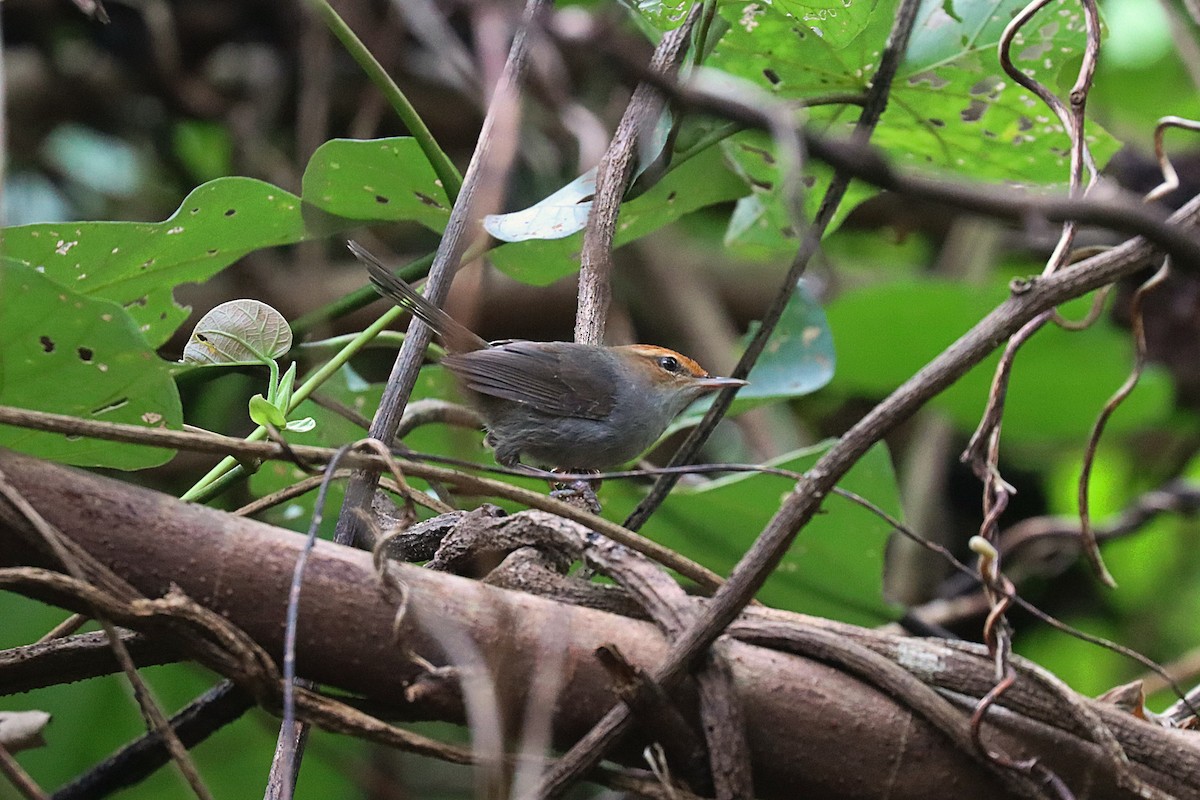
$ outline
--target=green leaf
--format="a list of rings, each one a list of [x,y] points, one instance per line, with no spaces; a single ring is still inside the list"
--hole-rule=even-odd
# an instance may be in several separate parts
[[[660,31],[674,30],[679,27],[686,18],[692,3],[687,0],[636,0],[633,6],[642,18],[656,29]]]
[[[730,410],[730,416],[769,402],[791,399],[813,393],[828,384],[833,377],[836,360],[833,339],[824,311],[802,279],[797,285],[766,348],[748,376],[749,385],[741,388]],[[697,424],[713,402],[710,398],[693,405],[673,422],[664,436]],[[752,332],[743,337],[743,347],[749,340]]]
[[[781,187],[774,146],[769,136],[761,131],[744,131],[722,142],[722,148],[736,172],[743,177],[750,189],[750,194],[739,199],[726,229],[725,244],[734,253],[742,257],[760,260],[774,260],[793,257],[799,245],[801,232],[789,213],[780,193]],[[803,167],[804,213],[806,220],[814,219],[833,177],[833,170],[821,162],[809,161]],[[825,232],[826,237],[835,232],[856,205],[877,193],[877,189],[855,179],[849,185],[845,194]]]
[[[849,44],[868,26],[877,0],[775,0],[774,5],[811,30],[832,48],[839,49]],[[747,4],[737,3],[743,7]]]
[[[256,394],[250,398],[248,405],[249,416],[256,425],[263,426],[272,426],[276,428],[284,428],[287,424],[287,419],[283,412],[271,403],[261,394]]]
[[[291,401],[297,372],[297,363],[293,362],[289,367],[280,380],[275,394],[274,403],[281,409],[287,409]],[[290,328],[289,330],[289,341],[290,339]],[[289,345],[288,349],[290,349],[290,340]]]
[[[998,65],[996,49],[1005,25],[1027,4],[1022,0],[959,0],[953,4],[953,17],[944,3],[926,0],[920,12],[906,59],[874,142],[889,151],[902,163],[960,173],[972,178],[1038,185],[1067,183],[1069,139],[1052,112],[1030,93],[1007,77]],[[1055,91],[1060,89],[1060,75],[1082,56],[1086,40],[1082,8],[1072,0],[1053,0],[1016,36],[1011,52],[1014,66]],[[1120,144],[1089,119],[1086,138],[1101,168]]]
[[[618,247],[661,228],[698,209],[737,198],[745,193],[745,184],[730,172],[717,148],[711,148],[670,171],[656,184],[642,195],[622,205],[615,241]],[[536,285],[547,285],[578,270],[579,252],[582,241],[582,232],[564,239],[547,241],[535,240],[505,244],[492,251],[488,256],[495,266],[517,280]]]
[[[173,302],[172,289],[182,283],[203,282],[251,251],[323,236],[363,222],[413,220],[439,231],[448,215],[446,198],[416,146],[409,137],[367,141],[333,140],[317,150],[304,177],[305,200],[264,182],[242,177],[217,178],[193,190],[169,219],[159,223],[121,222],[86,222],[39,224],[5,229],[6,255],[43,271],[48,277],[84,295],[113,301],[127,309],[150,345],[161,346],[187,317],[187,310]]]
[[[184,350],[183,362],[195,364],[264,364],[287,354],[292,345],[292,334],[287,321],[277,310],[262,302],[250,299],[238,299],[215,306],[199,320]]]
[[[129,311],[148,344],[161,346],[186,317],[186,310],[173,302],[172,287],[185,282],[202,282],[254,249],[301,241],[306,235],[300,199],[269,184],[246,178],[222,178],[200,186],[189,194],[175,214],[162,223],[85,222],[30,225],[4,230],[6,255],[40,271],[72,291],[92,298],[111,300]]]
[[[356,221],[413,221],[440,233],[448,220],[450,204],[443,188],[415,140],[409,136],[374,140],[335,139],[322,144],[311,158],[303,176],[302,193],[305,203],[333,215]]]
[[[894,81],[887,108],[871,140],[898,164],[972,179],[1032,185],[1067,184],[1069,140],[1051,111],[1002,72],[995,51],[1003,27],[1024,4],[1024,0],[926,0],[921,7],[908,54]],[[773,4],[758,3],[723,5],[720,12],[731,25],[708,62],[713,67],[752,81],[783,100],[811,100],[835,93],[864,93],[874,72],[894,14],[896,0],[881,0],[866,28],[845,47],[837,48]],[[744,133],[724,146],[741,173],[752,176],[750,200],[742,201],[731,223],[728,244],[768,257],[794,249],[796,235],[779,199],[775,149],[763,134]],[[1075,2],[1055,0],[1034,21],[1013,49],[1014,64],[1055,90],[1066,65],[1074,65],[1083,53],[1082,13]],[[827,135],[850,136],[859,109],[844,104],[814,106],[807,110],[807,125]],[[1120,144],[1090,120],[1086,138],[1099,165],[1103,166]],[[810,218],[829,178],[806,168],[811,189],[805,205]],[[843,214],[876,190],[852,184],[852,193],[843,203]]]
[[[0,404],[74,416],[90,420],[175,429],[182,427],[182,410],[172,374],[172,365],[158,358],[143,340],[129,316],[117,304],[72,293],[29,267],[7,258],[0,270],[0,313],[4,334],[0,339]],[[44,458],[70,464],[130,470],[157,466],[171,459],[174,451],[32,431],[0,425],[0,445]]]
[[[838,340],[839,368],[829,388],[840,395],[882,397],[891,392],[999,304],[1007,294],[1007,286],[998,284],[982,288],[936,280],[904,280],[848,292],[827,307],[829,324]],[[1130,334],[1103,320],[1085,331],[1068,332],[1049,324],[1022,347],[1017,356],[1005,407],[1004,432],[1005,442],[1078,441],[1087,436],[1100,409],[1125,378],[1134,360]],[[1169,415],[1173,400],[1169,379],[1161,370],[1153,368],[1145,373],[1139,386],[1114,415],[1107,428],[1109,436],[1154,425]],[[945,411],[961,431],[973,431],[984,408],[999,354],[995,353],[932,401],[932,405]]]
[[[868,511],[832,494],[804,529],[757,597],[772,606],[868,626],[896,617],[896,610],[883,601],[881,585],[884,549],[892,528]],[[675,490],[641,531],[652,540],[683,553],[720,574],[726,574],[748,549],[793,485],[787,478],[762,474],[740,474],[716,480],[699,491]],[[838,484],[870,500],[899,519],[901,515],[899,495],[887,448],[877,443]],[[643,491],[625,482],[607,481],[601,489],[606,514],[622,518],[640,498]],[[795,452],[770,463],[796,472],[809,469],[830,446],[826,444]]]
[[[231,170],[233,145],[229,130],[225,125],[209,121],[186,119],[175,123],[172,132],[172,144],[176,156],[187,168],[194,178],[200,181],[212,180],[227,175]]]

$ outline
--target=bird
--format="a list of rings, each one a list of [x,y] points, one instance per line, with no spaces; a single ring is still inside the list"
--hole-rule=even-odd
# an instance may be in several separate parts
[[[522,457],[538,465],[569,471],[602,470],[627,463],[647,450],[662,434],[674,418],[699,397],[726,388],[747,385],[744,379],[712,376],[691,358],[664,347],[642,344],[611,346],[579,343],[520,340],[486,341],[402,281],[357,242],[349,241],[348,248],[368,269],[370,281],[381,295],[425,322],[440,336],[447,350],[440,363],[458,379],[472,405],[481,413],[497,463],[510,468],[525,466]]]

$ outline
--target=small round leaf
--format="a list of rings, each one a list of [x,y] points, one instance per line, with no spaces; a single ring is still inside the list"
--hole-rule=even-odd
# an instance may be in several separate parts
[[[195,364],[228,364],[263,363],[283,356],[291,349],[292,335],[286,319],[277,311],[265,303],[249,299],[240,299],[221,304],[204,315],[197,325],[183,353],[183,362]]]

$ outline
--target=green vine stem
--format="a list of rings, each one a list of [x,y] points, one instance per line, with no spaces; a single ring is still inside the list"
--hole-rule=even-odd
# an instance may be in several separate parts
[[[326,0],[311,0],[313,9],[382,93],[422,149],[451,201],[456,199],[462,185],[462,177],[453,163],[437,143],[432,134],[408,99],[362,42]]]

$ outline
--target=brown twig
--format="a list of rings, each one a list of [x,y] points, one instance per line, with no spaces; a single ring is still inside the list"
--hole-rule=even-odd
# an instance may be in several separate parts
[[[594,197],[584,234],[581,258],[575,333],[575,341],[590,344],[603,344],[608,307],[611,301],[612,248],[620,206],[634,168],[635,145],[654,126],[665,105],[660,93],[648,83],[642,83],[635,89],[611,142],[597,169]],[[682,26],[664,34],[655,50],[649,69],[660,74],[673,75],[683,61],[690,35],[705,5],[696,2]]]

